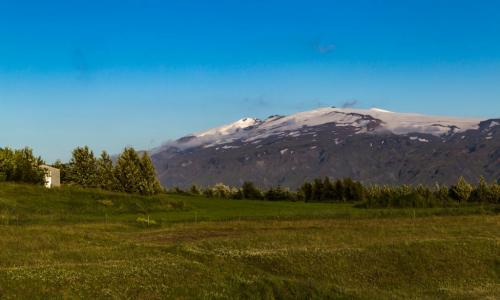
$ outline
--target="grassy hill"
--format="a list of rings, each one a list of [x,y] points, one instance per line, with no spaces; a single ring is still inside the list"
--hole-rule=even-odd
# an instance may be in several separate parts
[[[27,298],[140,298],[144,299],[185,298],[285,298],[402,299],[432,298],[455,299],[496,299],[500,297],[500,218],[493,207],[467,206],[454,208],[406,210],[359,209],[350,204],[324,204],[206,199],[202,197],[171,195],[145,197],[74,188],[47,190],[36,186],[0,184],[0,299]]]

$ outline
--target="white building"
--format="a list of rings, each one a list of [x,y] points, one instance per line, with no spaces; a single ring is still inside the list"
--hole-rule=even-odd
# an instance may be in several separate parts
[[[45,185],[47,188],[58,187],[61,185],[60,180],[60,170],[46,165],[42,165],[41,168],[45,170]]]

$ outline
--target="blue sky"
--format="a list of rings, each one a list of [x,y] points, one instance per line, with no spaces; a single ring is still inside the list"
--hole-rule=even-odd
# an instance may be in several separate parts
[[[0,0],[0,146],[30,146],[47,160],[68,159],[74,147],[87,144],[97,151],[106,149],[115,154],[127,145],[142,149],[156,146],[169,139],[233,121],[245,116],[265,117],[272,114],[285,114],[352,101],[358,107],[380,107],[396,111],[465,116],[500,117],[500,1],[378,1],[374,0],[326,1],[237,1],[157,1],[147,0],[93,1],[52,1]]]

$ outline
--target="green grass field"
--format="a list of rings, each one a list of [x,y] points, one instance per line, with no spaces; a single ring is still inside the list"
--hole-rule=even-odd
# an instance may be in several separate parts
[[[75,298],[204,299],[323,299],[500,299],[500,218],[496,207],[464,206],[455,208],[411,209],[360,209],[351,204],[330,204],[221,200],[175,195],[162,195],[151,198],[73,188],[51,190],[25,185],[0,184],[0,299],[71,299]]]

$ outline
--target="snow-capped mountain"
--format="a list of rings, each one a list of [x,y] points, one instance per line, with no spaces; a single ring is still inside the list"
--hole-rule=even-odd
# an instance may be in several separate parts
[[[231,124],[194,134],[166,144],[161,148],[176,147],[183,149],[200,146],[207,148],[232,143],[236,141],[249,142],[256,142],[272,136],[286,135],[291,136],[298,136],[302,134],[310,134],[315,131],[315,127],[326,124],[334,124],[338,127],[352,127],[356,134],[372,132],[372,133],[389,132],[395,134],[405,134],[414,133],[431,134],[437,136],[450,135],[479,127],[480,119],[467,119],[448,117],[427,116],[419,114],[397,113],[377,108],[365,110],[361,109],[344,109],[329,107],[306,112],[303,112],[288,116],[271,116],[265,120],[261,120],[249,117],[241,119]]]
[[[433,161],[439,160],[442,166],[448,166],[471,179],[475,176],[484,175],[494,180],[500,171],[489,172],[490,165],[479,168],[469,166],[467,161],[452,161],[455,156],[460,157],[464,147],[477,160],[474,154],[490,148],[493,152],[483,154],[500,166],[499,158],[500,154],[498,134],[500,126],[500,120],[430,116],[418,114],[398,113],[376,108],[368,109],[344,109],[328,107],[286,116],[272,116],[264,120],[248,117],[224,126],[193,134],[167,143],[151,152],[162,182],[166,185],[186,186],[195,183],[206,185],[221,182],[237,185],[246,180],[251,180],[263,186],[280,184],[294,187],[305,179],[320,176],[343,177],[349,176],[366,182],[389,183],[430,183],[436,181],[452,182],[456,173],[440,174],[439,168],[433,170],[434,175],[422,171],[428,168],[424,165],[416,166],[412,163],[425,159]],[[411,170],[415,176],[403,174]],[[450,161],[446,162],[442,156],[446,156]],[[477,145],[471,147],[472,139]]]

